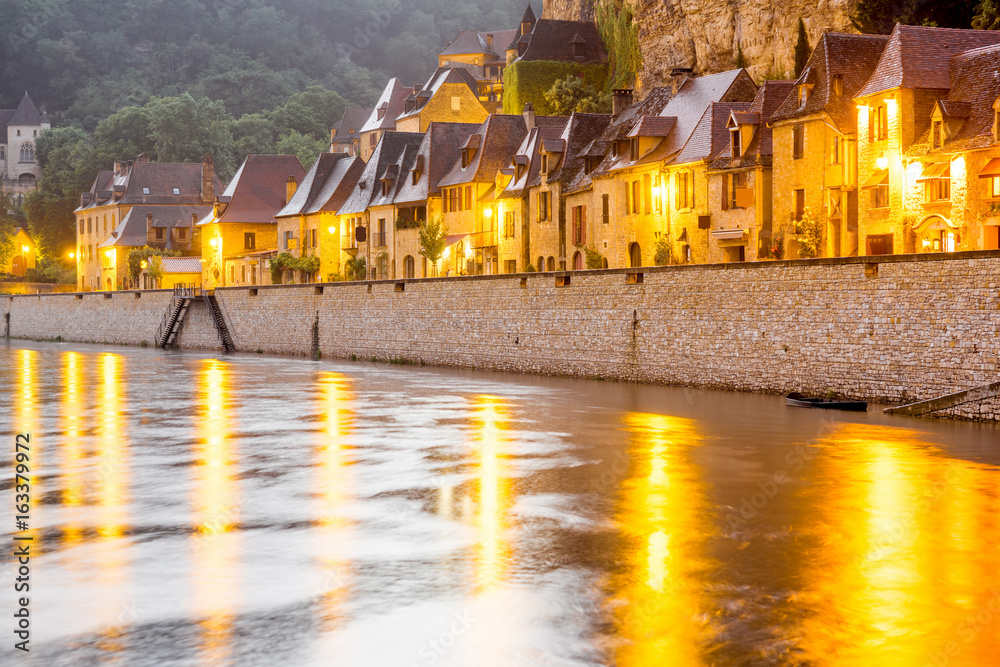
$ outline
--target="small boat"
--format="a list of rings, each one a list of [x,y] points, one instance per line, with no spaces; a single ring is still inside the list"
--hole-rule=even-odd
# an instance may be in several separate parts
[[[850,411],[867,411],[867,403],[863,401],[853,401],[819,398],[808,398],[797,392],[793,392],[786,395],[785,399],[788,406],[799,407],[832,409]]]

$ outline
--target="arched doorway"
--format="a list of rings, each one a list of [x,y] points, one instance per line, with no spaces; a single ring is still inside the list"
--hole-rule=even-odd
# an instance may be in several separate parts
[[[11,273],[16,276],[23,277],[26,271],[25,259],[20,255],[15,255],[12,257],[11,268]]]
[[[407,255],[404,259],[404,278],[410,279],[415,277],[415,262],[413,256]]]
[[[634,268],[642,266],[641,250],[639,244],[633,241],[628,247],[630,267]]]
[[[925,217],[913,226],[916,238],[916,252],[955,252],[959,240],[957,231],[960,227],[948,219],[936,214],[932,214]]]
[[[555,271],[555,261],[554,257],[550,256],[547,261],[547,270],[551,272],[551,271]]]
[[[573,257],[573,270],[581,270],[584,268],[583,257],[581,252],[577,251]]]
[[[110,291],[113,289],[113,285],[112,281],[110,277],[108,277],[105,282],[105,286],[108,291]]]
[[[537,271],[542,272],[546,271],[545,270],[545,264],[544,257],[540,256],[538,257],[537,270]]]

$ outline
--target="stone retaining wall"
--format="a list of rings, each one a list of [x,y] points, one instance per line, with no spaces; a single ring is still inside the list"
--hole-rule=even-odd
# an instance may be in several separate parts
[[[476,277],[218,289],[216,293],[239,351],[313,355],[315,326],[319,351],[323,356],[387,360],[520,372],[567,375],[750,391],[824,393],[831,390],[846,396],[888,403],[911,402],[1000,380],[1000,251],[970,253],[850,258]],[[11,313],[11,336],[135,344],[152,340],[171,298],[170,292],[117,293],[109,300],[100,293],[3,298],[3,313]],[[205,303],[195,303],[177,341],[182,348],[219,349],[220,344]],[[953,408],[949,415],[977,419],[998,419],[997,400]]]

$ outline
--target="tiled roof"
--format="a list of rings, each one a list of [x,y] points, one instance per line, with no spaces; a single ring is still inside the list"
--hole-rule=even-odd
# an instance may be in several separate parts
[[[730,143],[730,134],[727,128],[727,122],[732,112],[748,111],[750,102],[728,102],[720,103],[712,102],[704,112],[702,117],[679,154],[670,161],[674,164],[682,164],[709,159]]]
[[[931,149],[928,130],[907,151],[908,156],[917,156],[932,153],[947,153],[993,146],[993,130],[994,114],[993,105],[1000,95],[1000,81],[996,75],[1000,70],[1000,45],[967,51],[952,58],[950,65],[950,88],[947,98],[938,103],[954,118],[963,119],[959,128],[947,139],[941,148]]]
[[[801,117],[824,111],[828,113],[841,132],[852,132],[856,129],[857,115],[853,98],[869,79],[878,64],[889,38],[885,35],[863,35],[836,33],[824,33],[817,44],[802,75],[794,82],[793,87],[807,83],[807,69],[815,78],[815,84],[804,106],[800,107],[798,96],[791,90],[770,117],[770,122]],[[834,94],[833,81],[835,76],[839,76],[843,87],[843,95]]]
[[[629,137],[667,137],[671,131],[676,125],[677,119],[673,117],[653,116],[643,116],[635,125],[627,135]]]
[[[297,183],[302,183],[305,172],[296,156],[287,155],[249,155],[239,169],[220,199],[228,202],[218,219],[214,221],[211,215],[203,219],[199,224],[214,222],[225,223],[229,222],[242,223],[276,223],[275,214],[285,206],[288,176],[294,177]]]
[[[548,181],[563,183],[564,192],[576,191],[590,185],[590,177],[584,173],[584,159],[580,155],[586,147],[592,145],[607,128],[611,120],[611,114],[589,114],[573,113],[570,118],[561,136],[566,146],[559,164],[556,169],[549,174]]]
[[[412,93],[411,89],[404,87],[397,78],[390,79],[360,132],[368,132],[376,130],[392,130],[395,126],[395,121],[402,111],[405,98]],[[386,111],[382,118],[378,117],[379,109],[384,107]]]
[[[149,162],[140,160],[128,164],[124,171],[116,175],[110,170],[101,171],[89,191],[92,196],[90,203],[77,210],[109,204],[113,194],[117,195],[116,203],[125,205],[158,204],[183,205],[195,205],[207,203],[202,194],[203,163],[171,163]],[[214,182],[213,190],[216,194],[222,190],[221,182],[213,172]],[[180,194],[174,194],[175,187]]]
[[[614,156],[611,150],[612,141],[625,138],[633,125],[643,116],[656,114],[661,111],[671,98],[672,92],[670,88],[660,87],[650,91],[643,100],[633,103],[620,112],[617,116],[612,116],[606,128],[598,139],[586,150],[593,156],[602,155],[603,159],[589,176],[582,181],[580,187],[588,187],[590,178],[606,174],[621,164],[622,160]]]
[[[163,272],[168,274],[187,273],[196,273],[200,274],[202,270],[202,261],[200,257],[163,257],[161,260],[163,268]]]
[[[541,146],[544,142],[556,139],[562,134],[562,128],[554,127],[535,127],[529,131],[510,162],[520,168],[515,168],[514,175],[501,194],[501,198],[522,197],[528,189],[541,184],[540,170],[541,162]]]
[[[322,153],[313,164],[287,205],[276,214],[276,218],[316,213],[322,211],[337,211],[352,191],[364,168],[364,162],[358,157],[350,157],[342,153]]]
[[[456,160],[449,172],[439,182],[440,187],[475,182],[492,182],[497,172],[508,165],[527,133],[524,117],[516,115],[490,114],[476,132],[481,138],[481,144],[467,166],[463,168],[460,160]]]
[[[405,174],[396,197],[396,203],[413,203],[426,201],[429,195],[439,193],[438,182],[452,166],[459,155],[460,147],[481,125],[472,123],[451,123],[431,122],[418,148],[414,163],[422,158],[422,163],[417,183],[413,183],[411,174]]]
[[[443,49],[437,54],[441,56],[479,54],[498,56],[502,55],[507,46],[519,31],[515,29],[508,30],[490,31],[463,30]]]
[[[140,205],[132,207],[115,228],[112,233],[99,247],[140,247],[148,245],[147,238],[148,215],[153,215],[153,228],[184,228],[193,229],[196,220],[200,220],[211,213],[213,208],[211,205],[187,206]],[[167,235],[168,240],[173,237]]]
[[[418,146],[423,139],[423,133],[386,132],[381,137],[375,149],[350,195],[338,211],[339,214],[356,214],[363,213],[381,193],[381,186],[380,179],[389,165],[395,163],[405,149],[409,146]]]
[[[342,120],[337,123],[337,135],[332,141],[333,144],[344,144],[349,145],[359,136],[361,129],[373,111],[369,109],[352,107],[346,109]]]
[[[892,33],[875,70],[869,79],[855,97],[864,97],[897,88],[919,89],[949,89],[949,62],[952,57],[965,51],[1000,43],[1000,32],[985,30],[969,30],[916,26],[897,24]]]
[[[40,113],[30,98],[26,91],[19,105],[8,120],[8,125],[32,126],[41,124],[47,122],[47,118]]]
[[[674,153],[684,147],[695,128],[701,120],[709,104],[713,102],[751,102],[756,95],[757,87],[744,69],[735,69],[715,74],[689,78],[666,104],[658,115],[677,118],[676,128],[668,138],[666,148],[667,153]]]
[[[749,124],[756,125],[754,133],[741,158],[733,159],[731,155],[731,135],[713,156],[711,168],[722,169],[760,164],[770,165],[773,153],[772,142],[772,129],[766,120],[790,93],[796,83],[789,81],[779,81],[771,80],[763,82],[754,100],[746,112],[735,111],[730,114],[742,125]]]
[[[526,50],[518,59],[528,61],[559,61],[582,62],[589,64],[607,62],[608,58],[595,23],[587,21],[567,21],[547,19],[538,19],[530,33],[524,36],[528,38]],[[583,47],[581,56],[574,56],[573,42],[582,40]]]

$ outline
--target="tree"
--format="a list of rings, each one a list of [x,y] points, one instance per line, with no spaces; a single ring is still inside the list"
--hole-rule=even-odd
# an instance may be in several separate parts
[[[670,245],[665,235],[661,235],[656,241],[654,253],[654,263],[659,266],[670,264],[672,260],[672,254]]]
[[[593,86],[587,84],[579,77],[571,75],[564,79],[556,80],[551,87],[544,95],[545,100],[550,106],[553,115],[568,115],[574,112],[587,113],[595,113],[608,111],[609,102],[601,96]]]
[[[318,140],[309,135],[304,135],[295,130],[291,130],[286,132],[280,137],[275,145],[275,152],[284,155],[295,155],[303,166],[308,170],[319,154],[329,149],[329,140]]]
[[[897,22],[907,25],[919,25],[958,28],[967,28],[973,24],[974,16],[982,13],[980,9],[986,2],[995,3],[995,0],[987,0],[977,3],[977,0],[937,0],[930,2],[923,0],[860,0],[856,5],[854,13],[849,16],[851,23],[858,32],[873,34],[890,34]]]
[[[796,44],[794,50],[795,77],[797,78],[805,67],[809,59],[810,53],[810,47],[806,30],[803,19],[799,16],[798,25],[798,35]]]
[[[441,217],[436,216],[427,220],[419,227],[418,231],[419,241],[421,246],[419,253],[426,258],[436,267],[443,254],[445,247],[447,230]]]
[[[143,268],[142,265],[145,261],[147,265],[147,274],[158,280],[162,277],[163,266],[160,258],[164,256],[172,257],[179,256],[179,252],[166,249],[159,249],[146,246],[129,251],[126,259],[129,275],[133,280],[137,279]]]
[[[0,265],[5,265],[15,253],[14,228],[21,225],[20,218],[13,194],[0,188]]]
[[[996,0],[982,0],[975,8],[975,14],[971,23],[972,28],[983,30],[996,30],[1000,29],[1000,3]]]
[[[233,150],[232,119],[222,103],[205,98],[197,100],[187,93],[177,97],[152,97],[145,107],[148,113],[150,133],[153,140],[156,159],[163,162],[200,162],[204,154],[208,153],[213,156],[216,170],[222,177],[231,176],[235,169]]]
[[[364,280],[366,277],[366,260],[364,256],[359,255],[350,259],[345,262],[345,278],[349,281]]]

